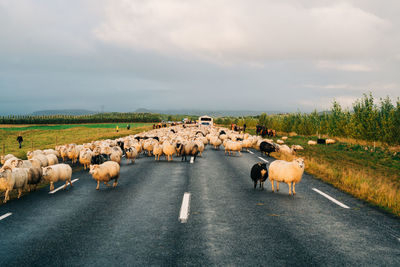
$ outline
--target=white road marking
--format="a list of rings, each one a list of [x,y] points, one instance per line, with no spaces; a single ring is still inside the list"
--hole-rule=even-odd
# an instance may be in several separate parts
[[[346,205],[333,198],[325,193],[315,188],[313,188],[311,189],[325,197],[336,204],[344,208],[348,209],[350,208]]]
[[[182,203],[180,211],[179,220],[182,223],[186,223],[188,219],[189,214],[190,202],[190,198],[191,194],[186,192],[183,197]]]
[[[192,165],[194,162],[194,157],[191,157],[190,162]]]
[[[64,185],[59,187],[56,189],[49,192],[49,194],[53,194],[62,189],[65,185],[64,183]],[[79,180],[80,179],[75,179],[70,182],[73,183]]]
[[[12,213],[7,213],[5,214],[1,216],[0,215],[0,220],[2,220],[12,215]]]
[[[265,162],[269,163],[269,161],[261,157],[257,157],[260,159],[264,161]]]
[[[249,150],[248,152],[251,154],[255,154],[253,152]]]

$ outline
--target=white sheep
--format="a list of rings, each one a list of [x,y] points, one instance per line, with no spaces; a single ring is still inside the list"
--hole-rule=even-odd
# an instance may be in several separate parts
[[[278,139],[276,143],[281,144],[279,145],[284,144],[284,141],[280,139]]]
[[[162,145],[162,150],[166,157],[169,162],[171,160],[169,159],[170,157],[172,162],[173,158],[173,154],[176,154],[176,149],[175,145],[172,144],[167,141]]]
[[[317,142],[313,140],[310,140],[306,143],[309,145],[317,145]]]
[[[155,160],[158,160],[159,162],[160,156],[162,156],[163,152],[163,148],[160,144],[156,144],[155,146],[154,144],[153,150],[152,152],[155,158]]]
[[[28,179],[28,169],[24,168],[17,168],[12,170],[10,169],[12,168],[6,167],[3,172],[0,173],[0,191],[5,191],[5,196],[3,202],[6,203],[9,199],[9,192],[14,189],[18,189],[18,198],[20,198],[23,189],[27,187]]]
[[[35,154],[34,156],[29,159],[34,159],[39,161],[41,165],[41,167],[47,167],[49,165],[48,158],[43,154]]]
[[[2,165],[3,164],[4,165],[7,160],[13,158],[17,158],[12,154],[8,154],[4,156],[2,154],[1,159],[0,161]]]
[[[326,144],[332,144],[336,143],[336,140],[332,139],[326,139]]]
[[[113,186],[116,187],[118,183],[118,180],[120,172],[120,167],[118,163],[112,161],[108,161],[100,165],[90,165],[90,171],[89,171],[93,178],[93,179],[97,181],[97,185],[96,189],[99,190],[100,182],[104,182],[105,185],[109,186],[108,183],[110,180],[114,180]]]
[[[88,148],[80,151],[79,158],[79,162],[84,166],[84,170],[85,170],[90,166],[93,155],[93,152]]]
[[[287,136],[284,136],[280,138],[285,141],[286,140],[289,138]]]
[[[113,151],[110,156],[110,160],[115,162],[119,164],[121,163],[121,156],[118,152],[114,151]]]
[[[127,160],[131,160],[132,163],[134,163],[136,158],[138,154],[137,150],[136,150],[135,146],[131,146],[126,149],[126,158]]]
[[[48,161],[48,165],[46,166],[49,166],[54,165],[59,163],[58,160],[57,156],[52,153],[48,153],[50,154],[44,154]]]
[[[295,189],[295,184],[300,182],[305,168],[304,161],[302,158],[299,158],[292,161],[293,162],[289,162],[282,160],[276,160],[270,164],[269,169],[269,177],[271,184],[272,188],[272,192],[274,192],[274,181],[276,181],[277,191],[279,191],[279,182],[283,182],[288,184],[289,188],[289,196],[292,193],[291,188],[292,183],[293,185],[293,195],[296,194]]]
[[[50,182],[50,191],[54,190],[54,183],[60,181],[64,181],[66,182],[64,188],[64,189],[67,187],[68,183],[72,186],[71,178],[72,176],[72,168],[67,164],[57,164],[55,165],[54,165],[43,168],[43,180],[46,181]]]
[[[74,144],[70,144],[67,150],[67,154],[69,159],[71,160],[73,164],[76,163],[79,156],[79,152],[80,152],[78,147]]]

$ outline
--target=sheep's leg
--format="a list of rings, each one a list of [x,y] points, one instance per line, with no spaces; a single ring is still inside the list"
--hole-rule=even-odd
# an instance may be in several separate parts
[[[295,195],[296,194],[295,189],[295,182],[293,182],[293,195]]]
[[[114,189],[116,187],[118,183],[118,179],[115,179],[114,183],[113,184]]]
[[[54,184],[52,180],[50,183],[50,191],[54,190]]]
[[[18,198],[17,196],[18,200],[21,196],[22,194],[22,188],[18,188]]]
[[[257,181],[254,181],[254,189],[256,189],[257,185]]]
[[[71,179],[69,179],[69,183],[72,188],[73,186]]]
[[[5,194],[3,203],[6,203],[9,198],[9,191],[11,190],[7,189]]]
[[[274,180],[272,180],[270,179],[271,182],[272,192],[274,192]]]
[[[289,195],[293,194],[292,193],[291,188],[291,182],[286,183],[288,184],[289,188]]]
[[[261,182],[261,187],[262,189],[260,190],[264,190],[264,182]]]
[[[276,185],[277,188],[277,191],[279,191],[279,181],[275,182],[277,183],[277,187]]]
[[[99,190],[100,182],[98,179],[97,184],[96,190]]]
[[[104,182],[104,183],[107,187],[111,186],[107,183],[109,182]]]
[[[238,150],[239,156],[241,156],[241,152],[239,151]]]
[[[69,181],[67,179],[63,188],[64,189],[66,189],[68,185]]]

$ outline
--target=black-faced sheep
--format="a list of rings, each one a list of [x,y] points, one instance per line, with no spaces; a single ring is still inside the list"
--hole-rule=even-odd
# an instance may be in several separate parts
[[[195,161],[197,156],[199,152],[198,147],[195,143],[191,142],[188,143],[181,146],[183,146],[181,151],[182,158],[181,160],[182,162],[184,158],[185,160],[186,162],[187,160],[187,156],[193,156]]]
[[[254,165],[253,166],[251,170],[250,176],[254,183],[254,188],[256,188],[258,182],[260,182],[260,187],[262,191],[264,188],[264,183],[268,177],[268,171],[266,163],[261,163],[261,162]]]

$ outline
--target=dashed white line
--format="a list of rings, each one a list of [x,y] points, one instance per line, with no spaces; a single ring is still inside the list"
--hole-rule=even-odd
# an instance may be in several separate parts
[[[194,162],[194,157],[192,156],[190,160],[190,163],[193,164]]]
[[[255,154],[253,152],[249,150],[248,152],[251,154]]]
[[[261,157],[257,157],[267,163],[269,163],[269,161]]]
[[[62,187],[63,189],[65,185],[61,186],[56,189],[49,192],[49,194],[53,194],[62,189]],[[73,183],[79,180],[80,179],[75,179],[70,182]]]
[[[182,223],[186,223],[188,219],[189,214],[190,202],[190,198],[191,194],[186,192],[183,197],[182,203],[180,211],[179,220]]]
[[[348,209],[350,208],[346,205],[340,202],[332,197],[321,191],[315,188],[313,188],[311,189],[325,197],[336,204],[342,207],[343,208]]]
[[[12,215],[12,213],[7,213],[5,214],[1,216],[0,215],[0,220],[2,220]]]

